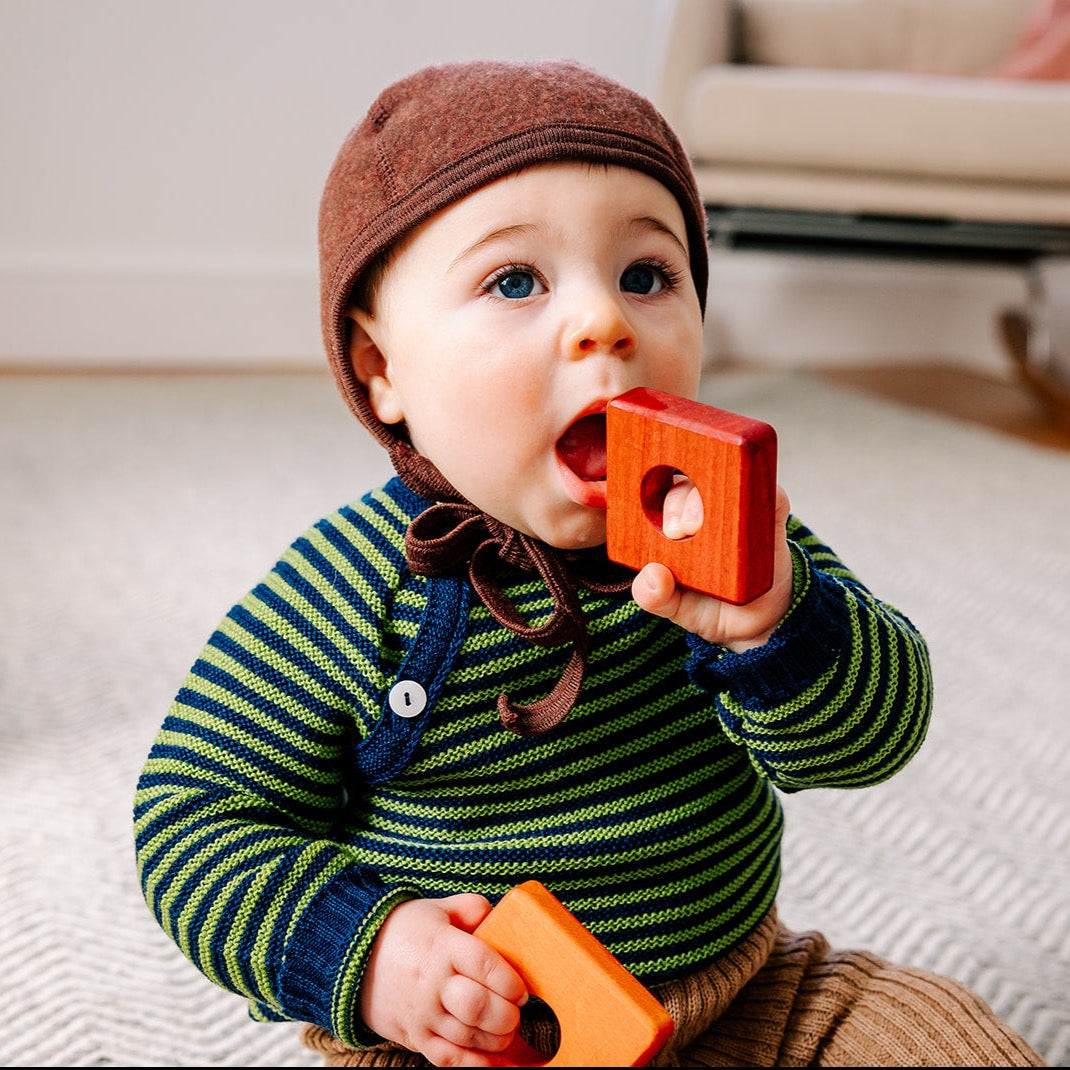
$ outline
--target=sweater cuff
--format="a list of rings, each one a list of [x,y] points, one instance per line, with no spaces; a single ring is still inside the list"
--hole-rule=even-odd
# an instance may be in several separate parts
[[[714,693],[730,692],[736,701],[749,708],[768,709],[796,697],[825,673],[850,646],[850,620],[844,587],[831,576],[815,568],[806,550],[795,542],[789,542],[793,565],[793,599],[789,611],[764,645],[739,653],[691,634],[688,638],[691,654],[687,668],[696,685]]]
[[[346,1045],[362,1049],[383,1040],[363,1026],[358,1013],[358,992],[374,940],[388,913],[400,903],[420,896],[416,889],[389,886],[358,871],[346,870],[317,892],[297,924],[287,946],[280,983],[283,1007],[288,1018],[322,1026]]]

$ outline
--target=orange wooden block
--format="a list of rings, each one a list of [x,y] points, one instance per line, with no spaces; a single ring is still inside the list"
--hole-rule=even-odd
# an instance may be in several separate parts
[[[668,566],[678,583],[735,604],[745,604],[767,591],[772,584],[776,495],[777,438],[774,429],[767,423],[655,390],[638,387],[610,401],[607,413],[607,554],[613,560],[639,570],[653,560]],[[677,471],[689,477],[698,489],[704,506],[704,524],[694,536],[672,540],[662,532],[662,503]]]
[[[553,1057],[539,1052],[517,1037],[502,1057],[517,1066],[642,1066],[664,1045],[675,1025],[663,1006],[539,881],[527,881],[508,892],[474,932],[507,959],[522,978],[531,994],[546,1002],[557,1016],[561,1037],[560,1045]]]

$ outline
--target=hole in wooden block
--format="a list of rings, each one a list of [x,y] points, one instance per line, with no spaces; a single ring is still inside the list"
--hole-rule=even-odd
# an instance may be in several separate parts
[[[556,1043],[544,1045],[532,1041],[541,1039],[542,1033],[537,1037],[526,1039],[518,1034],[502,1054],[503,1059],[514,1065],[526,1067],[554,1067],[562,1064],[556,1059],[561,1049],[561,1027],[560,1020],[551,1006],[539,997],[540,1030],[544,1028],[558,1039]]]
[[[680,538],[667,535],[665,531],[664,510],[666,497],[675,484],[690,477],[676,467],[668,465],[658,465],[651,469],[642,479],[640,489],[640,498],[644,514],[655,529],[667,538],[673,538],[675,542],[694,537],[695,532]],[[696,484],[693,493],[700,494]]]

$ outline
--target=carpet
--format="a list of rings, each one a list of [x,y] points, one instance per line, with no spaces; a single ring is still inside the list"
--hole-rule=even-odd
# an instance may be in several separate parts
[[[168,704],[210,630],[306,525],[388,475],[382,451],[348,414],[325,375],[9,377],[0,379],[0,967],[0,1061],[9,1066],[318,1066],[291,1026],[253,1024],[242,1000],[205,981],[166,939],[141,899],[134,869],[130,814],[135,779]],[[1070,1063],[1070,456],[829,386],[804,373],[711,374],[703,400],[770,421],[780,433],[780,476],[795,509],[875,590],[910,616],[929,639],[936,681],[935,713],[927,742],[911,766],[887,784],[857,792],[813,791],[788,797],[781,915],[792,928],[820,928],[839,946],[864,947],[898,961],[954,975],[972,987],[1054,1065]]]

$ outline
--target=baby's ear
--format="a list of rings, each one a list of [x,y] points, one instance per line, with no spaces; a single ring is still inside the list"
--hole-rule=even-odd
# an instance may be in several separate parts
[[[350,322],[349,355],[352,368],[360,382],[365,386],[373,412],[381,422],[388,425],[401,422],[404,418],[404,413],[390,374],[388,361],[375,339],[375,326],[373,317],[361,309],[353,308],[346,313]]]

